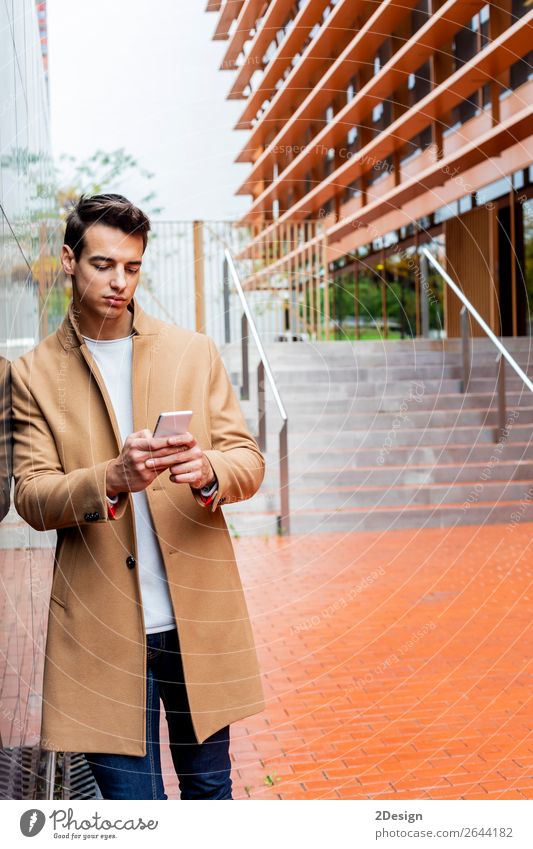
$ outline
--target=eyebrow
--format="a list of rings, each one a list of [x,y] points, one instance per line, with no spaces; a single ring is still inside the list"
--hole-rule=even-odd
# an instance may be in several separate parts
[[[113,258],[100,255],[94,255],[90,257],[90,261],[103,261],[113,263],[115,263],[115,259]],[[136,265],[140,266],[142,264],[140,260],[132,260],[125,263],[127,265]]]

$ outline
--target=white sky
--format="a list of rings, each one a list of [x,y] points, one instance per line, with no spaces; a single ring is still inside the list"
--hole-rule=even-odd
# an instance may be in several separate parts
[[[234,158],[247,141],[248,132],[233,130],[245,102],[225,100],[236,72],[218,70],[227,42],[214,42],[211,37],[217,22],[217,13],[205,13],[206,0],[48,0],[49,60],[52,147],[55,157],[63,152],[85,158],[99,148],[109,151],[122,147],[138,159],[141,166],[156,173],[153,180],[106,187],[108,191],[120,191],[136,203],[153,188],[157,193],[156,204],[163,207],[161,219],[237,219],[251,204],[249,196],[234,196],[235,190],[248,174],[249,164],[234,164]]]

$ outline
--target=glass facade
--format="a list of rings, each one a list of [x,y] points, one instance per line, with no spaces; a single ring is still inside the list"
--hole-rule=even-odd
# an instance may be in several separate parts
[[[29,752],[34,763],[40,736],[40,704],[43,646],[46,627],[48,581],[51,574],[53,535],[35,533],[18,517],[10,501],[9,362],[35,344],[56,326],[63,310],[62,286],[58,285],[58,244],[61,225],[55,211],[55,196],[49,140],[48,104],[43,46],[46,42],[44,4],[28,0],[0,2],[0,198],[0,377],[2,418],[0,448],[0,564],[2,609],[0,651],[0,788],[3,798],[23,798],[31,795],[36,772],[22,770]]]

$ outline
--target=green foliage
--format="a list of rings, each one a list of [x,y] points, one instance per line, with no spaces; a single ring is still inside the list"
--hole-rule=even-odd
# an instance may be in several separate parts
[[[56,168],[57,200],[61,217],[65,217],[71,205],[82,193],[95,194],[113,190],[118,181],[122,182],[129,177],[139,176],[150,182],[156,174],[141,167],[136,159],[122,147],[109,152],[98,149],[87,160],[77,160],[73,155],[63,154],[58,158],[62,166]],[[158,216],[162,211],[161,207],[154,205],[156,191],[147,191],[138,204],[150,217]]]

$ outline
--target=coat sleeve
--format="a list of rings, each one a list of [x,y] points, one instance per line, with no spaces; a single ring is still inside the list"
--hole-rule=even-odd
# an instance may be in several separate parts
[[[219,504],[242,501],[251,498],[258,490],[263,480],[265,472],[265,460],[255,440],[249,432],[239,403],[220,355],[213,340],[207,336],[210,353],[210,375],[208,393],[211,439],[211,448],[204,452],[212,466],[218,482],[218,488],[210,507],[214,512]]]
[[[110,459],[96,464],[88,468],[80,468],[68,473],[63,470],[53,435],[41,410],[30,389],[27,369],[18,369],[14,362],[11,369],[12,385],[13,470],[15,481],[14,501],[17,512],[32,527],[41,531],[64,528],[109,520],[106,492],[106,472]],[[121,518],[127,503],[127,496],[122,497],[113,518]]]

